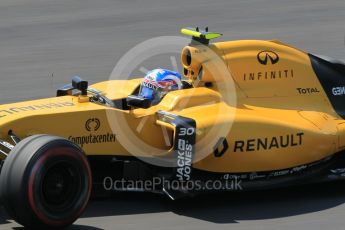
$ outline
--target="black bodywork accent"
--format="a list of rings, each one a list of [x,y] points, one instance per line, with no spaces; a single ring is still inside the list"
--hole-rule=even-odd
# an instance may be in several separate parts
[[[120,98],[122,99],[117,99],[112,101],[115,108],[117,108],[123,110],[130,110],[130,108],[132,107],[128,106],[127,102],[127,98]]]
[[[333,173],[334,170],[344,170],[345,161],[343,153],[339,153],[334,156],[325,158],[318,161],[303,165],[301,165],[291,168],[282,169],[274,171],[239,173],[226,173],[210,172],[198,169],[194,169],[194,180],[207,181],[220,181],[224,185],[235,180],[241,182],[241,189],[223,187],[218,191],[239,191],[244,190],[248,191],[253,190],[260,190],[278,188],[301,185],[302,184],[310,184],[341,180],[345,180],[345,175],[340,173]],[[206,190],[206,191],[210,192],[210,190]]]
[[[86,81],[77,76],[76,76],[72,78],[72,83],[70,84],[68,84],[62,87],[57,90],[57,97],[71,95],[73,95],[73,90],[79,90],[82,96],[83,95],[87,95],[88,85],[88,81]]]
[[[182,81],[182,89],[188,89],[193,88],[193,85],[190,83],[186,81]]]
[[[157,184],[150,190],[145,190],[143,187],[130,190],[140,192],[151,192],[164,194],[173,200],[188,196],[192,196],[203,193],[220,192],[235,192],[270,189],[328,182],[345,180],[345,161],[344,152],[340,152],[332,156],[325,158],[315,162],[290,168],[282,169],[274,171],[237,173],[214,172],[193,168],[193,176],[189,182],[195,185],[194,189],[181,182],[178,186],[175,182],[173,189],[166,186],[166,183]],[[93,195],[97,197],[110,195],[115,191],[130,191],[125,188],[117,190],[105,190],[103,186],[107,187],[111,185],[104,183],[104,178],[110,177],[114,180],[137,181],[145,182],[146,181],[153,181],[157,178],[162,178],[161,182],[167,182],[176,179],[169,168],[152,165],[135,157],[123,156],[114,157],[112,156],[88,156],[93,175],[93,182],[94,186]],[[216,185],[217,189],[211,186]]]
[[[170,179],[181,181],[183,182],[191,180],[193,175],[192,172],[192,167],[195,153],[196,133],[196,123],[193,119],[165,112],[166,111],[157,111],[158,119],[175,127],[174,146],[174,159],[175,165],[173,165],[173,175]]]
[[[66,85],[62,87],[57,90],[57,97],[72,95],[73,94],[74,86],[73,88],[72,84],[67,84],[69,85]]]
[[[196,128],[196,124],[193,119],[177,116],[171,124],[175,126],[175,130],[174,155],[177,157],[176,162],[175,175],[178,180],[182,181],[186,181],[191,180],[192,176],[193,176],[192,171],[192,166],[194,158],[195,152]],[[180,163],[180,160],[185,163]],[[189,166],[188,161],[191,161]],[[190,173],[188,170],[189,167]]]
[[[129,95],[126,100],[127,101],[127,105],[131,107],[142,108],[149,108],[151,105],[151,101],[149,99],[141,97],[142,96],[133,95]]]
[[[345,87],[345,64],[338,62],[332,62],[316,56],[311,54],[309,55],[313,69],[329,99],[334,109],[338,115],[345,119],[345,94],[339,95],[334,95],[333,91],[335,87]]]
[[[11,129],[8,133],[9,136],[14,144],[18,144],[21,140]]]
[[[89,82],[82,79],[78,76],[74,76],[72,79],[72,84],[73,88],[79,90],[83,96],[87,95],[88,83]]]

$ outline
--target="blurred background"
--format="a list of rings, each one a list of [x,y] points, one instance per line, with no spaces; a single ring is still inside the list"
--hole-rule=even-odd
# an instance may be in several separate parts
[[[139,43],[156,36],[179,36],[179,29],[186,26],[209,26],[211,31],[220,32],[225,36],[215,41],[242,39],[278,39],[309,52],[330,56],[337,59],[345,59],[344,35],[345,31],[345,0],[292,0],[288,1],[278,0],[239,0],[235,1],[221,0],[96,0],[0,0],[0,103],[50,96],[54,96],[56,88],[65,83],[69,83],[72,76],[78,75],[92,82],[108,79],[116,63],[126,52]],[[162,57],[148,62],[150,67],[164,67],[166,60]],[[50,77],[53,73],[54,79]]]

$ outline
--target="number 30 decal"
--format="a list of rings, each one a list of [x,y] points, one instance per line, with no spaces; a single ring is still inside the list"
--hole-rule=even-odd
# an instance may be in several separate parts
[[[179,136],[186,136],[184,135],[190,136],[194,134],[195,132],[195,128],[191,127],[192,128],[181,128],[179,134]]]

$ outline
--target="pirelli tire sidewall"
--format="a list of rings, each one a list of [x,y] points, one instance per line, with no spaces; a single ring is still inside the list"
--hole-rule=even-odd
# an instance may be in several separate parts
[[[62,228],[70,225],[78,219],[85,209],[90,198],[92,183],[92,177],[90,167],[87,158],[81,149],[73,143],[65,139],[58,137],[46,135],[34,135],[23,140],[17,145],[13,149],[4,163],[0,176],[0,193],[1,199],[6,210],[11,217],[20,224],[26,227],[33,228]],[[78,180],[75,192],[68,205],[64,204],[60,206],[47,206],[43,198],[43,192],[38,192],[42,189],[43,178],[49,174],[48,171],[56,162],[67,162],[68,165]]]

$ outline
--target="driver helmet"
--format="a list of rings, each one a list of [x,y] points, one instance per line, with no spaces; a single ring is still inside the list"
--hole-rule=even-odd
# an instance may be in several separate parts
[[[150,100],[152,105],[158,104],[161,100],[168,92],[181,89],[182,87],[181,75],[177,72],[165,69],[155,69],[148,72],[141,84],[139,92],[139,96]]]

